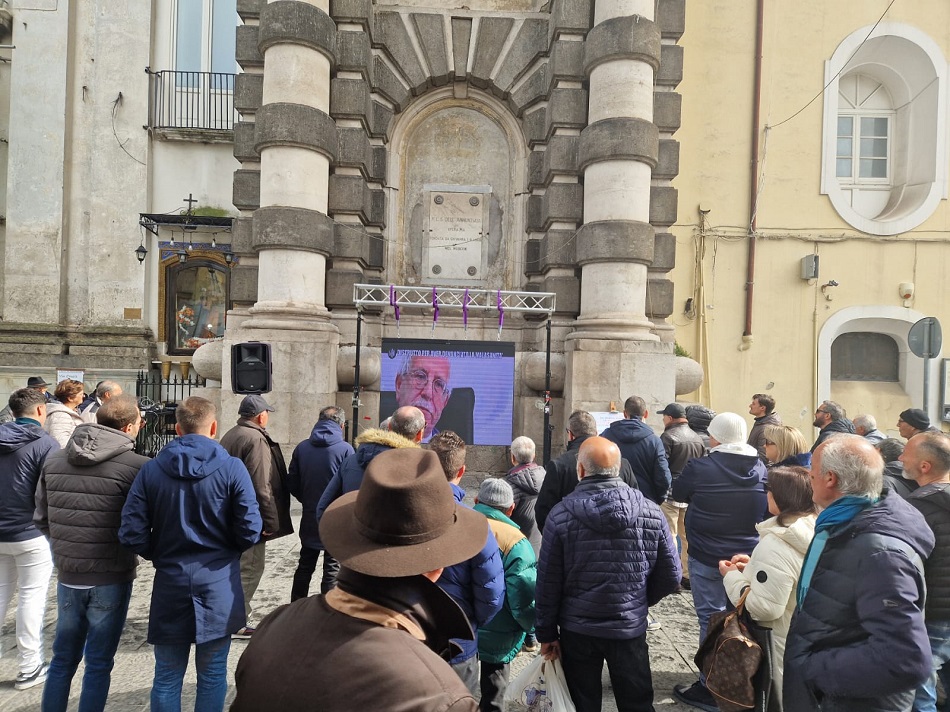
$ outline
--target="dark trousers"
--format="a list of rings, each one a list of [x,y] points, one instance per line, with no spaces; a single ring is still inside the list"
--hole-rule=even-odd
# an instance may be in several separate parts
[[[479,712],[505,712],[504,697],[509,678],[510,665],[506,663],[494,663],[481,661],[480,689],[481,695],[479,706]]]
[[[473,697],[478,694],[479,688],[479,662],[476,654],[462,662],[454,663],[450,663],[452,668],[460,678]]]
[[[606,661],[610,678],[619,712],[654,712],[653,701],[654,695],[646,634],[636,638],[618,640],[594,637],[560,629],[561,656],[569,690],[577,712],[600,712],[602,703],[602,678],[603,666]]]
[[[340,564],[323,550],[301,547],[297,569],[294,574],[291,593],[291,602],[308,596],[311,582],[320,554],[323,553],[323,573],[321,583],[321,593],[325,594],[336,585],[336,578],[340,569]]]

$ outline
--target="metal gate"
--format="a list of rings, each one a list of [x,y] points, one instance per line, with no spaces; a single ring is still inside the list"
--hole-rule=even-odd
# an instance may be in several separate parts
[[[143,423],[136,440],[135,452],[152,458],[169,442],[176,437],[175,426],[175,410],[180,402],[191,395],[192,389],[205,386],[205,380],[199,377],[187,378],[174,377],[164,378],[156,372],[148,372],[140,371],[136,380],[136,393],[142,413]]]

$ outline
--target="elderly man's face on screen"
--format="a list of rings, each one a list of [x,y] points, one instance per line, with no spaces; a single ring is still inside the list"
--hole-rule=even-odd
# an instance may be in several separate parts
[[[407,367],[397,375],[395,380],[396,400],[399,407],[409,405],[417,407],[423,412],[426,422],[424,438],[430,437],[435,426],[439,420],[450,395],[449,379],[450,375],[450,365],[447,358],[415,356],[410,359]]]

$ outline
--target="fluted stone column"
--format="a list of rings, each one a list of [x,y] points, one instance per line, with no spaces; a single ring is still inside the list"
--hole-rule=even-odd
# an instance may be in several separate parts
[[[650,221],[652,171],[658,161],[659,132],[653,118],[655,73],[660,61],[660,31],[654,20],[654,0],[595,0],[594,25],[586,37],[584,67],[589,83],[588,124],[580,136],[579,157],[584,176],[584,222],[577,235],[576,254],[581,270],[580,314],[567,341],[569,378],[565,397],[572,406],[604,411],[610,403],[636,393],[644,397],[655,411],[655,405],[673,398],[675,381],[670,346],[659,342],[647,313],[648,270],[654,258],[655,231]]]

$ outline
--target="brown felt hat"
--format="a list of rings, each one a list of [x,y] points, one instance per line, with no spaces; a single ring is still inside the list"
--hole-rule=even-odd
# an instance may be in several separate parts
[[[378,577],[396,577],[416,575],[459,563],[473,557],[485,546],[488,533],[487,519],[481,514],[456,503],[437,455],[431,451],[414,448],[399,448],[385,451],[374,457],[366,468],[360,490],[340,496],[324,513],[319,524],[320,537],[328,552],[344,566],[357,572]]]

